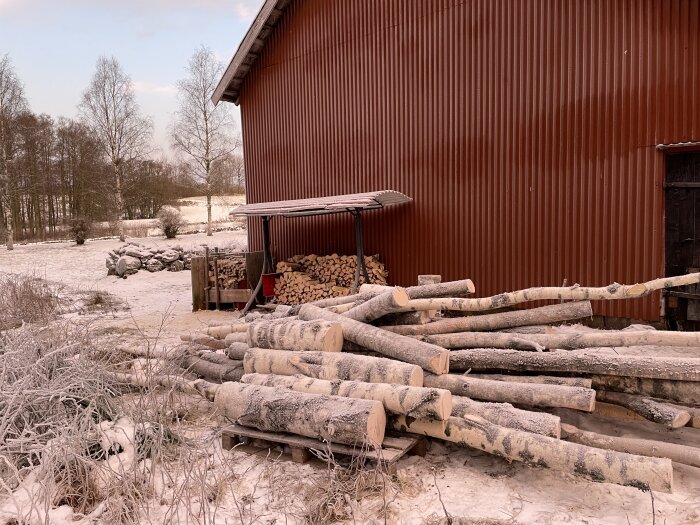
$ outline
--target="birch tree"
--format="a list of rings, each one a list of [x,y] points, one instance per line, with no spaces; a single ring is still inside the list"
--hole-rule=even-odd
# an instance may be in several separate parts
[[[228,105],[224,104],[215,106],[211,99],[214,90],[223,72],[223,66],[216,58],[210,49],[202,47],[193,54],[186,69],[188,76],[178,82],[178,105],[171,131],[172,143],[174,148],[183,155],[192,167],[192,172],[196,179],[205,186],[207,205],[207,235],[212,236],[212,214],[211,210],[212,190],[212,164],[239,147],[239,140],[233,136],[233,121]]]
[[[141,115],[135,97],[131,80],[114,57],[100,57],[97,62],[96,71],[87,89],[83,94],[79,109],[84,120],[93,130],[112,166],[114,175],[114,193],[120,241],[124,241],[123,215],[124,211],[124,198],[123,189],[125,164],[143,155],[150,144],[153,126],[151,119]]]
[[[8,250],[12,250],[14,246],[13,232],[14,230],[11,197],[11,175],[10,171],[15,152],[14,141],[11,135],[11,127],[19,115],[26,107],[26,101],[22,85],[15,72],[9,56],[5,54],[0,57],[0,206],[3,211],[6,234],[6,245]]]

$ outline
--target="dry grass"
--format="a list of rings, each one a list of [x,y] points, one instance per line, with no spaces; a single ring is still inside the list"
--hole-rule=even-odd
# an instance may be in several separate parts
[[[45,281],[32,276],[0,275],[0,331],[21,327],[24,323],[36,323],[45,324],[56,317],[62,306],[57,290]]]

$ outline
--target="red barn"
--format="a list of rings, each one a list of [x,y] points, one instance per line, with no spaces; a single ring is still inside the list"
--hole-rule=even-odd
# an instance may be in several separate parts
[[[413,197],[412,204],[367,214],[365,225],[366,253],[381,253],[396,284],[413,284],[418,273],[439,273],[446,279],[472,277],[480,295],[538,285],[632,283],[700,268],[700,2],[691,0],[266,0],[219,85],[213,99],[241,104],[248,198],[251,203],[393,189]],[[272,236],[277,258],[302,253],[355,252],[351,217],[327,216],[314,218],[272,221]],[[660,318],[660,294],[642,300],[598,304],[596,314],[652,320]],[[260,248],[260,229],[251,223],[250,247]]]

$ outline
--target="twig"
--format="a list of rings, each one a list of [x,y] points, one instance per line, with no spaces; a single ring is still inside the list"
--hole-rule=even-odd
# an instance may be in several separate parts
[[[432,469],[434,479],[434,483],[437,491],[439,500],[443,509],[447,521],[447,525],[453,525],[453,519],[447,510],[441,496],[441,492],[438,485],[437,481],[436,472],[435,468]]]

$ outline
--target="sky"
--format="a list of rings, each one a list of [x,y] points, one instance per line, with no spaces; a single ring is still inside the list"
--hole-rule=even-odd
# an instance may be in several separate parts
[[[0,55],[8,53],[22,82],[31,108],[35,113],[46,113],[54,117],[78,117],[77,105],[93,74],[98,56],[115,56],[132,80],[142,113],[154,119],[154,146],[170,157],[168,128],[177,105],[175,82],[186,76],[185,67],[189,58],[199,46],[204,45],[212,49],[219,60],[228,64],[261,5],[263,0],[0,0]],[[236,107],[235,116],[240,131],[239,113]]]

